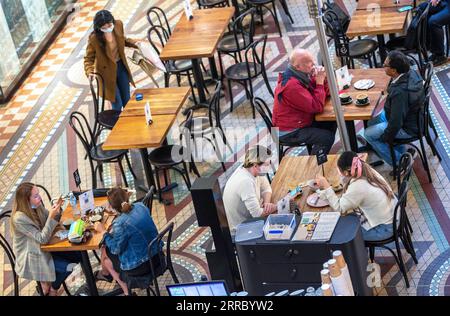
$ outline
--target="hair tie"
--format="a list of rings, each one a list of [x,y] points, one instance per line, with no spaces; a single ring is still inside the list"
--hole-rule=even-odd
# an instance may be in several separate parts
[[[352,177],[360,178],[362,174],[362,163],[359,157],[354,157],[352,161],[351,171],[350,173]]]

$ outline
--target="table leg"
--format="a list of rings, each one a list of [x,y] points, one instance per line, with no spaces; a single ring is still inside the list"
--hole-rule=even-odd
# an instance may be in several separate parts
[[[185,115],[187,114],[189,110],[194,110],[202,108],[209,108],[206,97],[204,88],[204,84],[202,72],[200,67],[199,60],[197,59],[192,59],[192,65],[193,69],[192,69],[195,82],[195,86],[197,87],[199,102],[198,104],[183,110],[183,114]]]
[[[154,180],[153,171],[150,163],[148,159],[148,155],[147,148],[141,148],[140,151],[142,162],[146,179],[147,184],[149,187],[153,186],[156,188],[155,182]]]
[[[385,44],[384,34],[380,34],[376,36],[378,41],[380,54],[381,62],[383,65],[385,58],[386,60],[387,54]]]
[[[81,264],[82,269],[85,276],[87,285],[91,296],[99,296],[98,290],[96,284],[95,278],[93,273],[92,268],[87,251],[81,251],[81,255],[82,259]]]
[[[356,132],[355,128],[354,121],[346,121],[345,120],[348,133],[350,144],[351,150],[355,152],[358,152],[358,145],[356,136]]]

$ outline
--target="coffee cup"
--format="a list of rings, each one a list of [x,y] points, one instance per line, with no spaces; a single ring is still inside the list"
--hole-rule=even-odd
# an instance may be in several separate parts
[[[357,95],[357,102],[360,104],[367,104],[369,101],[368,95],[366,94],[361,94]]]
[[[341,103],[347,103],[351,101],[351,96],[347,93],[342,93],[339,95]]]

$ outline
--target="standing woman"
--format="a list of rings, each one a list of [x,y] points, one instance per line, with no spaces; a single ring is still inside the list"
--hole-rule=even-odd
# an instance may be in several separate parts
[[[54,296],[58,296],[58,291],[66,278],[70,275],[74,263],[79,263],[82,255],[78,252],[45,252],[41,250],[40,246],[49,242],[55,229],[58,225],[60,217],[60,208],[63,201],[57,202],[48,212],[42,203],[38,188],[32,183],[25,182],[19,185],[16,191],[11,218],[11,233],[13,241],[13,250],[16,257],[15,271],[22,278],[41,282],[42,287],[45,295]]]
[[[103,78],[105,86],[105,99],[112,102],[112,109],[120,112],[127,103],[130,98],[130,83],[135,86],[125,55],[125,47],[137,48],[138,41],[124,37],[124,29],[122,21],[114,19],[113,15],[108,10],[101,10],[94,16],[94,30],[89,37],[84,62],[85,73],[92,81],[94,77],[93,72],[99,73]]]

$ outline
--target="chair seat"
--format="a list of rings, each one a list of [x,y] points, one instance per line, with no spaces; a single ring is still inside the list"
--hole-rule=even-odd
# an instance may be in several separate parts
[[[261,5],[270,3],[274,1],[275,0],[248,0],[246,1],[250,4],[257,5]]]
[[[401,144],[408,144],[416,141],[419,140],[419,137],[409,137],[411,138],[394,139],[393,145],[394,143],[394,145]]]
[[[199,2],[200,6],[214,6],[227,3],[227,0],[200,0]]]
[[[168,71],[173,73],[180,72],[186,72],[192,69],[192,64],[191,60],[179,60],[175,61],[169,61],[167,65]]]
[[[212,130],[209,119],[209,117],[205,116],[200,116],[196,117],[193,117],[191,121],[189,123],[186,121],[180,124],[181,127],[186,127],[191,133],[193,135],[205,134],[211,132]]]
[[[357,57],[365,55],[367,55],[373,52],[378,48],[378,44],[376,41],[369,39],[360,39],[362,40],[358,40],[349,42],[349,56],[352,57]]]
[[[387,245],[388,244],[395,241],[394,235],[392,235],[392,237],[382,240],[368,241],[364,241],[366,247],[375,246]]]
[[[243,62],[244,63],[238,63],[234,65],[231,66],[225,70],[225,76],[227,79],[236,80],[247,80],[252,79],[256,77],[261,74],[262,70],[260,65],[252,62],[249,63],[250,71],[250,78],[248,75],[247,68],[247,64]]]
[[[155,149],[149,154],[149,160],[151,164],[157,167],[166,167],[175,165],[180,163],[184,160],[182,158],[184,150],[185,150],[183,146],[175,145],[165,145],[167,146],[162,146]]]
[[[246,35],[242,36],[241,34],[237,36],[238,41],[239,45],[239,49],[237,48],[235,35],[231,34],[232,35],[227,35],[222,38],[218,45],[218,51],[223,52],[229,53],[242,51],[246,48],[244,43],[249,43],[251,42],[249,36]]]
[[[119,158],[121,156],[125,155],[127,152],[127,150],[103,150],[102,147],[103,143],[93,147],[90,151],[91,158],[97,161],[107,161]]]
[[[98,116],[98,122],[103,126],[109,129],[112,129],[118,120],[121,113],[120,111],[112,110],[106,110],[104,111],[99,113]]]

